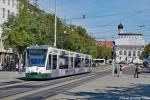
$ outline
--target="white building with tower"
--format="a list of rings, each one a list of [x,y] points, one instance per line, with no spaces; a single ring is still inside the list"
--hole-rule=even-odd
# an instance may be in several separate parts
[[[144,50],[145,42],[142,34],[136,33],[127,33],[123,32],[123,25],[120,23],[118,26],[118,37],[115,41],[116,58],[116,62],[122,62],[135,63],[139,63],[142,61],[139,58],[143,50]]]
[[[3,46],[2,39],[2,26],[1,26],[6,20],[7,22],[7,19],[10,13],[12,13],[16,14],[18,11],[18,0],[0,0],[0,67],[3,62],[4,64],[4,62],[8,57],[11,52],[12,54],[12,50],[11,49],[9,50],[5,50]]]

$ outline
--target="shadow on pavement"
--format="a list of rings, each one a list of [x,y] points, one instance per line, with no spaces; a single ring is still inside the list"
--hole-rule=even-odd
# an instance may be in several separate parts
[[[25,77],[18,77],[20,78],[15,78],[17,79],[27,81],[27,78]]]
[[[107,87],[107,90],[104,90],[98,89],[93,92],[67,92],[63,94],[74,96],[82,96],[86,97],[82,100],[150,100],[150,84],[137,84],[139,85],[131,83],[132,84],[128,87]],[[65,100],[70,100],[70,98],[65,98]],[[75,98],[81,100],[83,99],[81,98]]]

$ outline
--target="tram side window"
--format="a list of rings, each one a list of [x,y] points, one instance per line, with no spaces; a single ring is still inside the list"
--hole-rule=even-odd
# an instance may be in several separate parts
[[[85,67],[89,67],[90,65],[90,60],[89,59],[85,59]]]
[[[57,67],[57,55],[53,55],[53,64],[52,69],[56,69]]]
[[[79,68],[81,65],[81,58],[75,58],[75,68]]]
[[[62,69],[67,69],[69,66],[69,57],[61,56],[60,55],[59,62],[59,68]]]
[[[49,55],[49,56],[46,69],[51,69],[51,55]]]

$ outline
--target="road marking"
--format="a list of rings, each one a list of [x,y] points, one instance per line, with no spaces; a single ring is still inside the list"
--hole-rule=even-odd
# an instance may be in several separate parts
[[[51,85],[51,86],[38,89],[32,90],[34,91],[29,91],[22,93],[11,96],[10,96],[3,98],[3,100],[14,99],[12,100],[17,99],[18,99],[29,95],[38,93],[43,91],[47,91],[47,90],[61,86],[67,84],[77,81],[88,78],[93,76],[95,75],[91,75],[91,76],[84,77],[77,79],[66,82],[60,83],[53,85]],[[27,83],[30,83],[31,81],[28,82],[18,83],[5,86],[6,87],[11,86],[19,85]],[[108,68],[103,70],[100,72],[104,72],[111,69],[112,68]],[[2,87],[0,87],[0,88],[4,88],[4,86]]]
[[[93,76],[95,75],[91,75],[91,76],[84,77],[77,79],[66,82],[61,83],[57,84],[51,86],[38,89],[31,91],[29,91],[22,93],[11,96],[9,96],[2,99],[4,100],[9,100],[9,99],[13,100],[21,98],[29,95],[38,93],[44,91],[46,91],[50,89],[58,87],[64,85],[74,82],[88,78]]]
[[[0,88],[4,88],[17,85],[20,85],[32,82],[33,81],[27,81],[29,82],[24,82],[12,84],[0,86]]]
[[[112,68],[108,68],[106,69],[105,69],[99,72],[104,72],[111,69]]]
[[[0,88],[4,88],[13,86],[20,85],[33,82],[34,81],[26,81],[28,82],[24,82],[12,84],[0,86]],[[106,69],[105,69],[99,72],[104,72],[112,68],[108,68]]]

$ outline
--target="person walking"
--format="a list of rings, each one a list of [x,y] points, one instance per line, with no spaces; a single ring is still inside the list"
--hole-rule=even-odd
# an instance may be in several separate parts
[[[17,62],[15,67],[16,71],[19,71],[19,66]]]
[[[115,65],[114,72],[114,76],[118,76],[118,70],[117,65]]]
[[[123,67],[122,65],[119,65],[119,75],[117,76],[122,77],[122,73]]]
[[[23,63],[21,63],[19,67],[19,74],[21,74],[23,69]]]
[[[136,66],[134,74],[134,78],[139,78],[139,74],[141,73],[141,69],[139,65],[140,64],[136,64]]]

